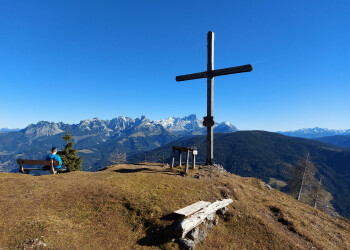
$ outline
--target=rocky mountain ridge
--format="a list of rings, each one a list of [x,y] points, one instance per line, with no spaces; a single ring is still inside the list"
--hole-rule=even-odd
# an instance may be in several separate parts
[[[75,148],[79,150],[79,155],[83,157],[83,170],[96,170],[109,164],[110,154],[117,151],[131,155],[140,152],[157,148],[176,139],[205,134],[206,129],[195,115],[191,115],[183,118],[179,118],[173,117],[157,121],[152,121],[144,116],[135,119],[122,116],[109,120],[101,120],[97,118],[84,120],[77,124],[70,124],[41,121],[36,124],[31,124],[24,129],[18,131],[0,134],[0,172],[17,171],[16,159],[20,157],[26,159],[43,159],[52,146],[58,147],[59,150],[63,149],[64,143],[62,139],[65,131],[70,131],[75,143]],[[234,126],[228,123],[218,123],[214,128],[214,132],[233,132],[238,130]]]
[[[202,121],[193,114],[186,117],[180,118],[176,117],[172,117],[165,119],[153,121],[143,116],[135,119],[128,117],[122,116],[109,120],[103,120],[96,118],[84,120],[77,124],[68,124],[61,122],[57,123],[53,122],[41,121],[36,124],[31,124],[20,131],[33,139],[43,136],[50,136],[58,134],[68,130],[74,132],[87,134],[96,133],[101,133],[108,136],[134,129],[137,127],[142,128],[150,127],[155,128],[161,126],[168,131],[182,136],[191,135],[198,135],[206,133],[206,128],[202,125]],[[236,127],[227,122],[223,122],[215,124],[214,129],[215,132],[234,132],[238,130]]]

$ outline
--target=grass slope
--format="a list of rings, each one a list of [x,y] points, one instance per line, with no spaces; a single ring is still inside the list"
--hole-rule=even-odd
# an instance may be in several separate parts
[[[218,225],[208,232],[208,237],[198,245],[198,249],[240,249],[244,248],[267,249],[311,249],[312,247],[328,249],[350,249],[350,221],[341,217],[335,218],[297,201],[291,197],[274,189],[268,190],[259,179],[241,177],[227,173],[212,173],[203,169],[191,171],[189,176],[184,177],[179,174],[179,170],[170,171],[153,164],[146,165],[118,165],[99,172],[74,172],[60,175],[40,176],[6,173],[0,173],[0,248],[26,248],[31,240],[42,237],[50,249],[139,249],[143,248],[156,249],[178,249],[177,244],[171,240],[171,221],[165,219],[171,212],[200,200],[214,201],[223,197],[230,197],[234,200],[225,216],[221,217]],[[202,178],[194,178],[195,175]]]
[[[239,131],[234,133],[218,134],[214,134],[214,156],[215,162],[224,166],[227,171],[242,176],[251,177],[255,177],[269,183],[271,177],[286,182],[290,177],[289,163],[293,165],[298,161],[302,159],[308,152],[319,171],[325,178],[323,183],[326,189],[333,195],[334,199],[333,203],[338,212],[347,217],[350,217],[350,150],[344,150],[332,145],[313,140],[286,136],[280,134],[262,131]],[[166,161],[170,164],[171,148],[172,145],[186,146],[197,146],[199,153],[196,161],[205,162],[205,158],[206,136],[199,136],[188,139],[175,141],[167,145],[151,151],[146,152],[148,161],[156,162],[160,162],[163,153],[167,156]],[[139,154],[129,160],[137,162],[144,160],[144,154]],[[288,191],[287,187],[282,190]]]

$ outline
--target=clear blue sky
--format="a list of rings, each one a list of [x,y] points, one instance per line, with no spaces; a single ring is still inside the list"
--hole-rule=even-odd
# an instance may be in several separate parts
[[[215,78],[214,105],[214,116],[216,121],[229,121],[240,129],[285,130],[309,127],[350,128],[350,0],[324,1],[320,0],[266,1],[257,0],[233,1],[91,1],[1,0],[0,5],[0,127],[23,127],[41,120],[72,123],[89,118],[109,119],[122,115],[136,118],[143,114],[152,119],[159,119],[171,116],[183,116],[194,113],[201,117],[206,116],[206,79],[201,79],[179,83],[174,80],[176,75],[199,72],[206,70],[206,34],[211,29],[215,34],[215,69],[251,63],[254,68],[253,72]]]

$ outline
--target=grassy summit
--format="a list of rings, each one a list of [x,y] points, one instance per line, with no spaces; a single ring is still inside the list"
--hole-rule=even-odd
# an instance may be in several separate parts
[[[45,176],[35,176],[19,174],[0,173],[0,248],[26,247],[35,239],[42,237],[48,248],[61,249],[109,249],[124,248],[129,249],[152,248],[179,248],[170,235],[172,222],[165,216],[176,210],[200,200],[213,201],[225,197],[234,198],[234,203],[230,205],[228,213],[221,217],[218,225],[208,232],[208,237],[198,245],[198,249],[231,248],[271,248],[275,249],[298,248],[310,249],[311,247],[331,249],[337,248],[350,249],[350,221],[341,217],[335,218],[297,201],[291,197],[274,189],[270,190],[258,179],[241,177],[228,173],[215,173],[204,169],[192,171],[188,177],[181,176],[178,170],[170,171],[154,164],[143,165],[118,165],[99,172],[74,172],[65,174]]]

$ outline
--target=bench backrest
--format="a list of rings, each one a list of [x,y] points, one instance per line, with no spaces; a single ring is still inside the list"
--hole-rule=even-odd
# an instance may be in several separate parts
[[[32,160],[18,159],[17,162],[17,164],[24,165],[43,165],[43,166],[47,165],[51,165],[51,161],[37,160]],[[54,166],[58,166],[60,165],[59,161],[53,161]]]

